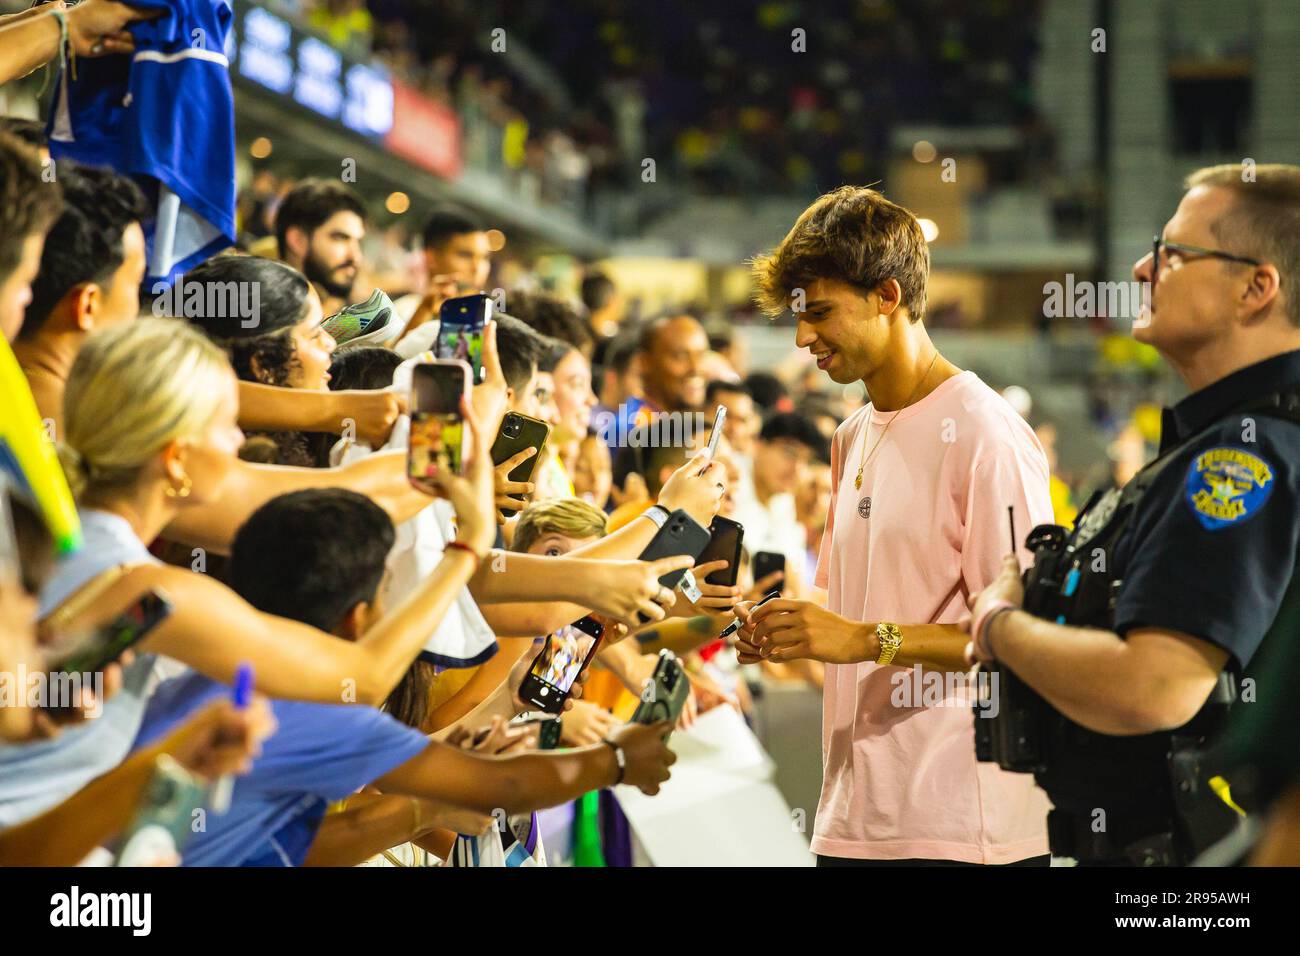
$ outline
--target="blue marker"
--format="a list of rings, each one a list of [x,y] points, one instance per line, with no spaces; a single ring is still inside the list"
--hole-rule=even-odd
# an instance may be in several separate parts
[[[233,693],[233,701],[236,707],[242,710],[247,708],[251,700],[254,678],[252,665],[246,662],[238,666],[235,679]]]
[[[238,665],[233,688],[232,699],[236,707],[242,710],[247,708],[251,700],[254,681],[253,665],[245,662]],[[224,774],[216,781],[213,787],[211,799],[211,809],[216,813],[225,814],[229,809],[233,794],[234,774]]]

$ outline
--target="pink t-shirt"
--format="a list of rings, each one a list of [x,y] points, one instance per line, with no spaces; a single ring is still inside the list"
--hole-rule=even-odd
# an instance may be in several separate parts
[[[816,585],[829,589],[828,609],[854,620],[900,624],[959,623],[970,617],[965,600],[992,581],[1011,545],[1007,508],[1013,505],[1018,544],[1035,525],[1052,521],[1047,460],[1037,437],[1015,410],[971,371],[963,371],[902,412],[877,413],[869,404],[853,414],[837,429],[832,446],[832,498],[817,570]],[[1029,775],[1007,773],[975,759],[973,717],[965,684],[947,681],[942,695],[924,688],[910,668],[860,663],[826,666],[823,724],[823,785],[811,847],[817,854],[864,859],[930,858],[989,864],[1006,863],[1047,853],[1046,818],[1050,803]],[[892,417],[893,424],[866,466],[860,490],[853,485],[864,449],[871,449]],[[1022,565],[1032,557],[1022,549]]]

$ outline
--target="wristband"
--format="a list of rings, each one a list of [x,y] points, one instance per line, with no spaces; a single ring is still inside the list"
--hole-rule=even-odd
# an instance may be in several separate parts
[[[972,621],[970,631],[972,638],[971,645],[971,655],[976,661],[989,662],[995,659],[988,642],[987,636],[989,623],[998,614],[1004,611],[1020,609],[1007,600],[1000,600],[987,607],[980,616]]]
[[[663,528],[671,514],[668,509],[663,506],[655,503],[642,514],[651,520],[656,524],[657,528]]]
[[[449,542],[445,545],[445,549],[452,549],[464,551],[469,554],[474,558],[476,565],[480,564],[483,558],[473,547],[466,543],[458,540],[454,540]]]
[[[619,745],[606,738],[602,738],[601,742],[611,748],[614,753],[618,771],[617,777],[614,783],[616,785],[623,783],[626,766],[626,760],[624,751]]]

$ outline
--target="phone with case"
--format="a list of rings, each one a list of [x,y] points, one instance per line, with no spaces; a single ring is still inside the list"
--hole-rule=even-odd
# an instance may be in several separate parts
[[[696,559],[709,543],[710,533],[681,508],[669,514],[663,525],[639,556],[639,560],[652,561],[671,556],[686,555]],[[674,591],[687,573],[687,569],[679,569],[665,574],[659,578],[659,583]],[[650,619],[640,614],[639,619],[644,623]]]
[[[431,495],[443,497],[442,480],[448,476],[462,473],[465,444],[465,425],[460,401],[469,395],[471,372],[466,362],[453,359],[439,360],[413,366],[410,402],[410,432],[408,442],[408,478],[412,484]]]
[[[521,700],[549,714],[560,714],[574,684],[591,662],[604,634],[605,625],[593,616],[587,616],[546,637],[543,647],[532,663],[521,684],[519,694]]]
[[[713,519],[710,526],[710,540],[697,559],[697,565],[702,565],[719,560],[726,560],[729,565],[725,568],[713,571],[705,579],[706,584],[730,587],[736,585],[742,553],[743,526],[737,522],[717,514]]]
[[[759,551],[753,556],[753,577],[755,584],[778,570],[784,574],[786,567],[785,555],[779,552]],[[774,585],[774,589],[784,591],[784,578]]]
[[[526,448],[535,448],[537,453],[514,467],[506,477],[512,482],[530,482],[552,429],[549,423],[511,411],[505,415],[491,449],[491,455],[494,466],[498,466]]]
[[[669,720],[675,725],[690,694],[690,683],[680,661],[673,652],[665,648],[660,651],[654,672],[643,689],[640,701],[632,718],[633,722],[645,724],[655,723],[662,720]]]

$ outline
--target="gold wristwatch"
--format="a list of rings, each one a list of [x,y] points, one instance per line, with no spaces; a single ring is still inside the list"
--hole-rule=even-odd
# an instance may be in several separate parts
[[[876,634],[880,649],[876,664],[886,665],[890,664],[900,649],[902,641],[902,636],[899,627],[894,623],[881,622],[876,625]]]

